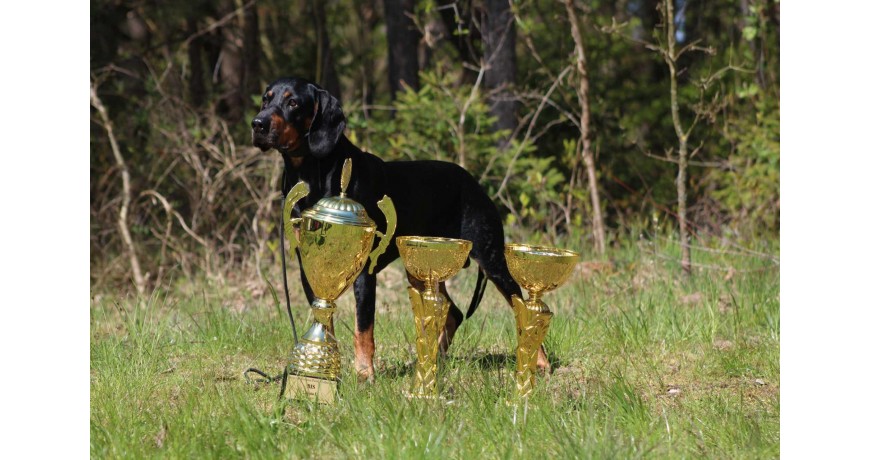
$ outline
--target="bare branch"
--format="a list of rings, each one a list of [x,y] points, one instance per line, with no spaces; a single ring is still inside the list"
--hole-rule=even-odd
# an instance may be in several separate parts
[[[585,53],[579,24],[571,0],[563,0],[571,27],[571,32],[575,45],[576,66],[579,83],[575,89],[581,109],[580,141],[582,148],[579,152],[572,169],[579,169],[581,158],[586,168],[587,180],[593,212],[592,219],[593,234],[597,251],[600,255],[605,253],[606,238],[604,231],[603,220],[598,191],[595,163],[592,155],[589,128],[590,123],[589,86],[586,65]],[[573,195],[569,188],[566,219],[570,223],[570,213]],[[572,173],[571,189],[577,177],[577,173]]]
[[[231,21],[238,16],[244,13],[244,11],[252,6],[258,0],[249,0],[248,2],[211,24],[207,27],[197,32],[190,36],[182,42],[180,49],[182,49],[190,44],[193,40],[210,32],[222,26]]]
[[[536,123],[538,117],[543,109],[545,102],[551,95],[555,89],[561,82],[564,77],[573,69],[570,65],[563,70],[549,88],[542,101],[538,106],[530,122],[523,140],[516,150],[516,151],[509,164],[504,177],[496,193],[498,196],[502,192],[511,176],[512,170],[516,161],[528,142],[532,131]]]
[[[127,250],[136,290],[140,295],[145,293],[145,282],[128,225],[128,215],[131,196],[130,173],[115,137],[112,123],[109,117],[107,110],[98,96],[96,83],[92,81],[90,92],[90,98],[91,104],[99,113],[103,126],[107,133],[114,158],[121,172],[122,182],[122,200],[118,215],[117,224]]]

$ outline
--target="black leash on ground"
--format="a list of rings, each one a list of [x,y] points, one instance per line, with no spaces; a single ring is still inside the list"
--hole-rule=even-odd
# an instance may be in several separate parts
[[[282,195],[279,230],[280,232],[280,246],[283,282],[287,312],[291,322],[294,340],[294,347],[298,342],[298,337],[295,322],[290,305],[285,249],[285,233],[283,213],[286,200],[286,196],[283,192],[286,188],[286,184],[282,184]],[[243,374],[247,383],[271,383],[281,380],[281,388],[278,397],[280,399],[284,393],[286,386],[287,370],[285,366],[283,373],[275,376],[271,376],[256,368],[250,367]],[[253,373],[259,375],[260,377],[251,378],[248,373]],[[283,182],[287,179],[285,175],[282,181]]]

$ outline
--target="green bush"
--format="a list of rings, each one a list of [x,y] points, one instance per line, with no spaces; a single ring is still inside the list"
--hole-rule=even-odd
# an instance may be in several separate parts
[[[711,174],[719,186],[711,195],[720,202],[731,219],[732,225],[738,229],[744,229],[751,233],[759,231],[766,232],[779,230],[780,179],[779,168],[780,159],[779,130],[779,101],[758,96],[758,87],[754,83],[745,85],[738,96],[749,101],[755,107],[755,116],[732,119],[723,131],[723,135],[733,146],[731,153],[728,157],[729,171],[715,170]]]

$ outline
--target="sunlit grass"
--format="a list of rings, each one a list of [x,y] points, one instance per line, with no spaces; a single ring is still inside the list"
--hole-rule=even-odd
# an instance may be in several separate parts
[[[585,264],[564,287],[543,297],[556,314],[545,343],[555,371],[549,376],[538,376],[538,388],[527,406],[512,407],[515,333],[512,314],[491,285],[478,312],[461,326],[449,354],[441,363],[441,383],[452,404],[405,400],[401,392],[409,387],[413,365],[413,322],[399,262],[381,276],[376,327],[378,375],[374,384],[358,384],[352,373],[353,296],[349,293],[340,300],[336,327],[346,371],[336,406],[277,402],[278,384],[246,384],[241,373],[251,365],[278,375],[293,341],[284,306],[275,306],[268,294],[252,299],[244,292],[226,293],[203,285],[189,293],[178,287],[138,302],[102,296],[91,304],[91,454],[96,457],[324,457],[446,457],[450,458],[573,457],[600,458],[663,457],[773,457],[779,454],[779,271],[773,260],[745,249],[695,253],[695,261],[702,266],[691,281],[680,280],[676,247],[667,240],[614,250],[607,264]],[[474,284],[475,270],[466,270],[451,283],[452,297],[465,309]],[[300,329],[310,324],[299,286],[293,286],[293,307]]]

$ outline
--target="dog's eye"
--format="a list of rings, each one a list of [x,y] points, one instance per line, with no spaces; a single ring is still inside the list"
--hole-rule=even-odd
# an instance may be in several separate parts
[[[294,107],[293,108],[297,107],[298,104],[296,100],[294,99],[290,99],[288,103],[290,107]]]

